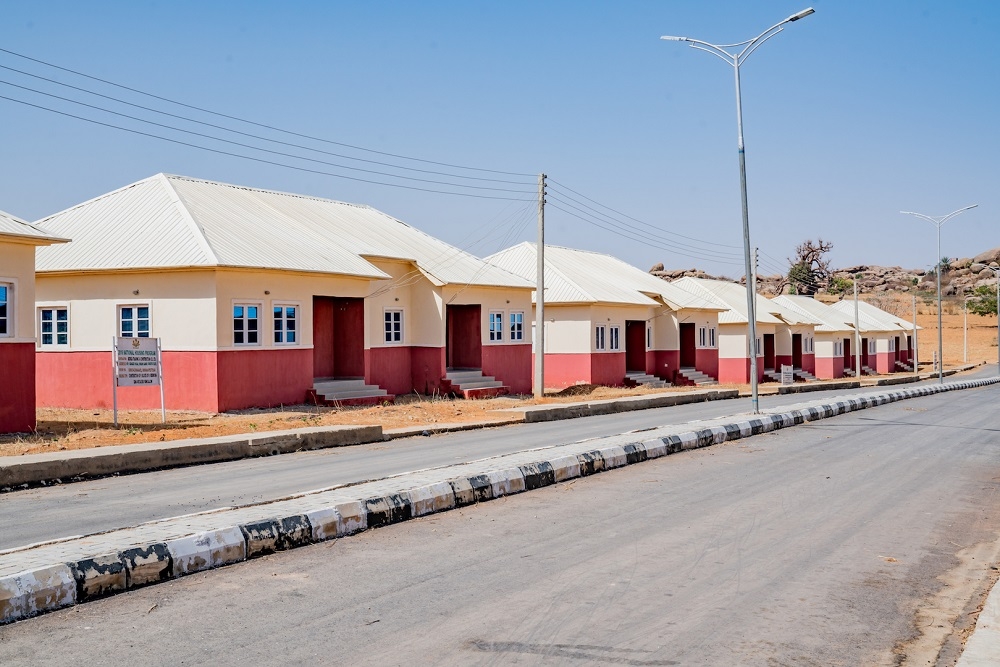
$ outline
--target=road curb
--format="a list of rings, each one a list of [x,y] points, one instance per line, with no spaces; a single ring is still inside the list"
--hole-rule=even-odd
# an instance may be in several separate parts
[[[392,524],[420,516],[540,488],[568,480],[688,450],[744,438],[842,414],[911,398],[998,384],[1000,377],[860,395],[754,416],[732,417],[686,431],[642,439],[642,432],[609,437],[632,441],[602,446],[597,441],[555,447],[551,458],[544,458],[546,449],[528,451],[461,465],[468,467],[479,465],[478,474],[455,475],[446,468],[424,472],[407,487],[397,477],[374,482],[377,495],[351,496],[352,487],[335,488],[336,500],[323,506],[288,514],[257,518],[167,541],[128,547],[116,552],[83,557],[66,563],[47,563],[0,578],[0,625],[104,596],[281,551]],[[0,566],[18,554],[17,550],[0,555]],[[271,512],[267,504],[250,508],[256,512]],[[561,453],[572,446],[580,450],[570,455]],[[248,508],[236,508],[237,517]]]

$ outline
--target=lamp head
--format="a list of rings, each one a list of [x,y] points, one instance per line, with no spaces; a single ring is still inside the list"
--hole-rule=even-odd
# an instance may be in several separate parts
[[[660,40],[675,41],[679,41],[681,42],[688,41],[688,38],[684,37],[670,36],[661,36]]]
[[[786,21],[789,22],[793,22],[815,13],[814,9],[810,7],[799,12],[789,17]]]

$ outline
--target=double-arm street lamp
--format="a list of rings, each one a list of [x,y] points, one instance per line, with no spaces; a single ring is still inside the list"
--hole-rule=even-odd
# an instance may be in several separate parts
[[[942,257],[941,252],[941,228],[947,221],[963,212],[978,207],[977,203],[949,213],[944,216],[931,216],[910,211],[903,211],[899,213],[911,215],[927,221],[935,225],[937,229],[937,253],[935,266],[937,294],[937,317],[938,339],[938,381],[943,384],[943,348],[941,290]]]
[[[1000,268],[994,268],[990,266],[985,267],[989,269],[993,272],[996,282],[997,312],[998,321],[997,322],[997,339],[998,347],[997,370],[999,376],[1000,374]]]
[[[662,36],[662,40],[686,42],[692,47],[715,55],[734,68],[735,78],[739,165],[741,194],[745,268],[746,277],[748,332],[748,351],[750,359],[750,372],[752,407],[755,414],[759,412],[758,393],[755,296],[752,286],[751,248],[749,230],[745,160],[740,81],[740,65],[762,44],[783,30],[784,24],[796,21],[815,12],[812,8],[807,8],[772,26],[752,39],[739,43],[718,45],[686,37]],[[725,49],[741,49],[732,53]]]

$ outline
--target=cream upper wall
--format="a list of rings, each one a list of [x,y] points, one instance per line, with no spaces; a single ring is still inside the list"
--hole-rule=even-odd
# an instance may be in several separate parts
[[[70,341],[69,348],[44,348],[53,350],[66,349],[77,351],[108,351],[111,347],[111,339],[118,334],[118,308],[123,305],[150,306],[150,336],[162,338],[163,349],[177,351],[202,351],[215,349],[217,324],[214,275],[211,270],[172,272],[125,272],[69,275],[39,274],[36,281],[36,307],[63,306],[68,308]],[[32,320],[36,327],[38,317],[36,308]]]
[[[458,285],[446,285],[439,290],[444,305],[470,305],[481,304],[481,339],[484,346],[499,344],[531,344],[531,329],[532,307],[530,289],[476,287],[469,287]],[[504,326],[503,341],[489,341],[489,312],[504,312]],[[524,313],[524,335],[522,341],[509,341],[509,319],[511,311]],[[442,324],[440,342],[439,346],[444,346],[445,332],[444,324]]]
[[[439,287],[433,285],[412,262],[368,258],[372,264],[392,276],[392,281],[374,282],[367,302],[366,331],[366,347],[419,346],[444,347],[444,326],[442,302]],[[386,343],[384,335],[385,310],[403,310],[403,340],[399,343]]]
[[[748,334],[748,326],[742,322],[734,324],[719,324],[719,358],[747,358],[748,346],[747,342]],[[761,341],[760,353],[757,357],[762,357],[764,349],[762,337],[766,334],[775,334],[776,348],[776,354],[783,354],[777,350],[778,335],[776,333],[777,325],[772,324],[758,323],[756,329],[757,336]]]
[[[680,350],[679,329],[679,325],[691,323],[695,325],[697,334],[697,329],[702,327],[711,328],[716,328],[717,332],[717,337],[719,332],[718,315],[718,311],[709,311],[686,309],[682,309],[676,313],[675,317],[676,325],[672,330],[662,332],[666,337],[666,345],[659,347],[661,338],[657,340],[657,349]]]
[[[0,282],[9,283],[12,287],[8,309],[9,333],[5,336],[0,336],[0,343],[27,343],[34,342],[35,261],[35,245],[9,242],[0,239]],[[9,326],[11,319],[13,326]]]

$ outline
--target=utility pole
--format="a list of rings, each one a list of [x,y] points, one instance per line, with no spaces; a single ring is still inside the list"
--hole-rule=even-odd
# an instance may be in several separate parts
[[[968,363],[968,298],[966,297],[964,301],[963,316],[963,363]]]
[[[543,172],[538,178],[538,234],[536,252],[536,300],[535,323],[535,339],[534,398],[544,398],[544,355],[545,345],[544,310],[544,217],[546,186],[546,176]]]
[[[752,290],[755,295],[757,294],[757,278],[759,258],[759,248],[755,247],[753,254],[752,279]]]
[[[859,380],[862,376],[861,357],[861,340],[859,319],[858,290],[857,283],[858,277],[856,274],[853,281],[854,291],[854,320],[856,344],[855,349],[855,366],[856,376]]]
[[[916,295],[913,293],[913,322],[912,347],[911,354],[914,372],[919,372],[918,346],[917,335],[917,308]]]

